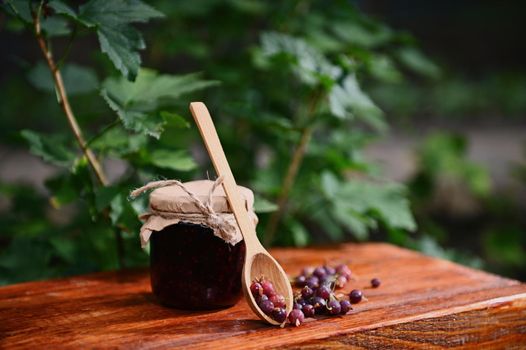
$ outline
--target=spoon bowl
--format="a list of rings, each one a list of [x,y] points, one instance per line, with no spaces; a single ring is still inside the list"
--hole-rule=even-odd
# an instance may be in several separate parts
[[[242,276],[242,286],[245,297],[250,307],[260,318],[273,325],[281,325],[285,323],[277,322],[260,310],[250,290],[250,285],[254,280],[262,278],[268,279],[274,286],[275,290],[285,298],[286,309],[287,315],[293,308],[293,298],[292,289],[288,278],[281,266],[265,249],[258,240],[254,224],[249,218],[247,210],[238,192],[236,183],[222,147],[213,122],[206,106],[201,102],[191,102],[190,108],[213,164],[217,174],[223,177],[222,185],[225,191],[227,199],[236,219],[245,243],[246,249],[245,261]]]
[[[254,313],[255,313],[262,319],[274,325],[280,325],[280,323],[276,321],[261,311],[257,305],[257,303],[250,290],[250,286],[253,281],[259,279],[264,278],[272,282],[273,285],[276,292],[284,296],[286,305],[285,309],[288,316],[293,306],[293,299],[291,286],[289,280],[282,277],[286,274],[285,273],[279,264],[267,251],[264,252],[260,252],[250,256],[247,254],[242,274],[243,278],[243,282],[242,284],[245,297]]]

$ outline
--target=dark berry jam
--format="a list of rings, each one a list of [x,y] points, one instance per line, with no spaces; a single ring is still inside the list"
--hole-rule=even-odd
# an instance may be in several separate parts
[[[153,292],[161,303],[175,308],[193,310],[222,308],[234,305],[242,295],[241,282],[241,276],[245,253],[245,245],[243,241],[233,246],[214,235],[211,228],[199,225],[187,223],[179,223],[167,227],[158,232],[154,232],[150,239],[150,245],[151,283]]]

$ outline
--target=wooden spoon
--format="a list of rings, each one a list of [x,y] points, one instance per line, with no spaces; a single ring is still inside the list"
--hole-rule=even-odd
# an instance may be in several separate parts
[[[262,319],[273,325],[281,325],[262,312],[259,308],[250,290],[251,282],[262,277],[272,282],[277,293],[285,296],[287,316],[293,306],[293,298],[292,289],[288,278],[281,266],[265,249],[258,240],[254,224],[250,219],[246,208],[239,194],[235,180],[230,168],[211,117],[205,105],[201,102],[191,102],[190,109],[203,139],[217,174],[223,177],[223,186],[229,203],[241,231],[246,247],[246,253],[244,266],[242,274],[242,286],[245,297],[252,310]]]

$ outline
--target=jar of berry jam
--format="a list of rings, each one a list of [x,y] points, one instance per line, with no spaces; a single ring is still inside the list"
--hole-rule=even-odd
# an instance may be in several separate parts
[[[193,310],[222,308],[234,305],[242,295],[241,276],[245,253],[245,246],[235,218],[229,207],[224,190],[219,181],[204,180],[181,183],[175,180],[161,181],[164,187],[157,188],[150,194],[149,211],[140,216],[144,223],[141,229],[141,242],[143,246],[150,242],[150,262],[151,284],[153,293],[162,304],[176,308]],[[255,224],[258,220],[253,210],[254,197],[252,191],[247,188],[239,186],[239,191]]]

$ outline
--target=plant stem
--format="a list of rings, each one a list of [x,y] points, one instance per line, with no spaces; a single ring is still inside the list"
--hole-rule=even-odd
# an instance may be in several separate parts
[[[278,209],[272,213],[266,228],[263,242],[266,247],[271,244],[273,240],[279,223],[285,211],[288,200],[289,194],[297,177],[298,171],[301,165],[308,145],[311,139],[314,128],[314,124],[310,122],[302,131],[300,139],[297,144],[282,184],[280,193],[277,201]],[[311,97],[307,116],[308,122],[311,121],[315,113],[322,95],[322,91],[317,91]]]
[[[53,58],[52,52],[49,49],[45,39],[41,32],[40,15],[38,14],[34,16],[34,22],[35,34],[39,45],[54,79],[55,87],[59,96],[59,103],[66,116],[68,122],[77,142],[93,170],[99,182],[104,186],[108,185],[108,181],[99,162],[92,151],[88,148],[80,128],[71,108],[67,94],[64,85],[61,73],[56,64]]]
[[[35,34],[38,43],[53,77],[55,88],[59,97],[59,103],[65,115],[78,144],[100,183],[103,186],[107,186],[109,183],[101,165],[85,140],[79,125],[71,107],[59,67],[55,62],[51,51],[41,30],[40,15],[41,13],[42,1],[37,13],[33,14]],[[119,228],[114,227],[114,232],[116,243],[117,254],[119,267],[123,268],[124,258],[124,248],[122,232]],[[109,218],[109,212],[105,211],[104,215]],[[60,63],[64,61],[62,59]]]

